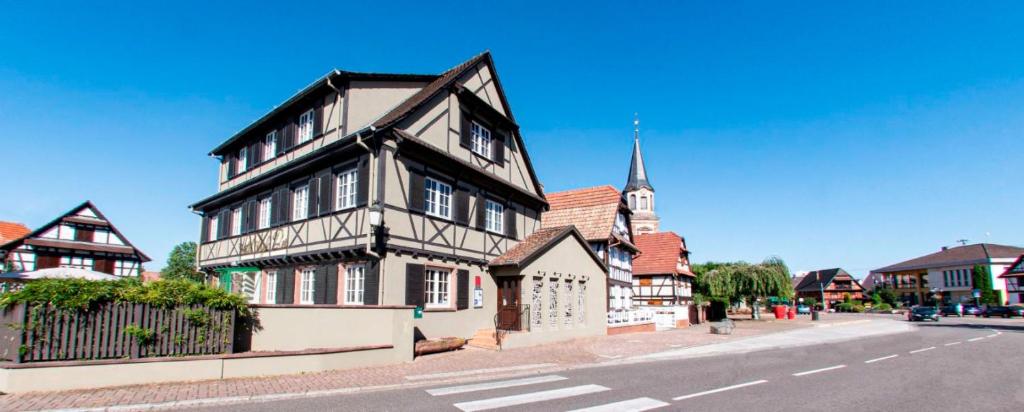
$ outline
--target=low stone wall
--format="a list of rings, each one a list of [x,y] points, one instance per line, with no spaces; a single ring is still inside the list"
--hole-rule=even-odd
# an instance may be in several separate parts
[[[653,321],[649,323],[637,324],[618,326],[607,326],[607,334],[612,335],[642,332],[656,332],[656,325]]]
[[[397,352],[407,351],[410,357],[399,361],[411,360],[413,351],[413,306],[353,306],[331,305],[252,305],[259,315],[261,330],[253,331],[249,349],[254,352],[269,351],[289,351],[313,349],[354,347],[386,344],[395,346]]]

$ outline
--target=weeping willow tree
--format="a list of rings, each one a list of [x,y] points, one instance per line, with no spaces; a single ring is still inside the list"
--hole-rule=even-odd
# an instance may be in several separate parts
[[[758,301],[771,296],[788,299],[794,295],[789,270],[783,260],[777,257],[771,257],[758,264],[751,264],[744,262],[738,262],[720,266],[710,271],[704,276],[708,289],[712,296],[726,298],[731,302],[747,302],[753,308],[752,315],[754,319],[759,318]]]

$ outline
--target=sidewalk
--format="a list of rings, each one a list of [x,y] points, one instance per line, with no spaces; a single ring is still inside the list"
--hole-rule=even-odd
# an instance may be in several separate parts
[[[671,357],[686,356],[703,351],[713,351],[718,348],[751,350],[754,341],[777,342],[791,336],[810,343],[822,337],[820,333],[792,334],[827,329],[838,331],[862,323],[878,323],[869,317],[831,316],[812,324],[807,317],[789,321],[761,321],[737,320],[733,336],[710,335],[707,324],[667,331],[606,336],[497,352],[473,348],[421,357],[410,363],[381,367],[362,368],[318,373],[257,378],[135,386],[90,390],[20,394],[0,396],[0,410],[29,410],[103,408],[132,409],[167,408],[279,398],[289,398],[400,387],[493,378],[517,374],[563,369],[658,356]],[[749,339],[761,335],[767,335],[757,339]]]

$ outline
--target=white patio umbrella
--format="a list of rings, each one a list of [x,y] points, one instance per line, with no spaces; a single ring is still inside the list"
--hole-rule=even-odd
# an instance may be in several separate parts
[[[91,280],[115,280],[122,277],[95,271],[76,268],[49,268],[33,271],[0,273],[0,280],[4,279],[15,280],[33,280],[47,278],[77,278]]]

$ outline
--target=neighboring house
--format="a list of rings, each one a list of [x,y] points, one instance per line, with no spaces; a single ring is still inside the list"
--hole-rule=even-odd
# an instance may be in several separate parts
[[[645,233],[659,233],[660,218],[655,214],[655,206],[654,189],[649,179],[640,147],[639,136],[639,120],[634,120],[634,139],[629,172],[626,185],[623,190],[623,195],[627,200],[629,209],[633,212],[633,232],[634,236]]]
[[[537,240],[541,214],[548,205],[489,53],[485,52],[439,75],[384,74],[331,71],[213,149],[211,155],[221,160],[217,192],[191,206],[203,219],[197,260],[202,271],[218,274],[221,283],[248,294],[253,303],[284,305],[415,306],[426,312],[414,324],[420,337],[473,336],[477,331],[495,328],[498,312],[525,315],[537,275],[560,287],[604,293],[605,268],[592,263],[590,250],[561,236],[556,246]],[[534,341],[562,337],[549,331],[572,329],[591,330],[587,322],[568,317],[568,299],[557,299],[559,289],[553,289],[540,311],[541,318],[555,317],[557,325],[543,327]],[[520,243],[544,244],[530,263],[497,264]],[[531,268],[543,261],[545,273],[527,273],[513,269]],[[557,249],[566,258],[554,263],[547,255]],[[592,307],[588,294],[574,307]],[[506,325],[523,323],[521,319],[504,319]],[[499,274],[491,269],[491,261],[501,269]],[[603,320],[597,313],[585,318]]]
[[[546,195],[551,209],[542,215],[542,227],[557,227],[569,225],[575,225],[589,244],[591,248],[608,268],[608,310],[630,309],[633,305],[633,257],[639,249],[632,243],[630,212],[620,192],[613,187],[608,185],[553,193]]]
[[[0,246],[24,236],[31,232],[29,228],[23,224],[15,222],[0,221]]]
[[[1020,304],[1024,303],[1024,254],[1022,254],[998,277],[1003,280],[1007,295],[1005,300],[1011,304]]]
[[[954,247],[944,247],[937,252],[873,270],[870,276],[877,276],[873,287],[885,286],[893,288],[897,295],[905,304],[912,305],[929,302],[935,293],[941,294],[943,302],[973,302],[973,269],[975,265],[988,266],[993,287],[1000,296],[1000,302],[1005,300],[1006,286],[1004,282],[999,282],[996,277],[1005,271],[1024,252],[1024,248],[994,244],[981,243]]]
[[[148,282],[159,281],[161,278],[161,272],[155,271],[143,271],[140,277],[143,282]]]
[[[824,304],[828,308],[844,301],[845,295],[849,294],[851,300],[860,301],[864,299],[864,290],[860,283],[846,271],[839,268],[810,271],[799,278],[799,283],[795,283],[794,289],[797,298],[812,298]]]
[[[29,272],[51,268],[77,268],[119,276],[138,276],[141,270],[141,264],[150,260],[146,255],[134,246],[91,202],[86,201],[32,232],[27,233],[0,246],[0,251],[6,264],[12,271]]]
[[[692,283],[695,275],[690,271],[688,251],[684,239],[674,232],[659,232],[661,233],[641,234],[635,238],[641,254],[633,261],[633,285],[634,299],[639,305],[656,307],[669,306],[687,306],[692,303]]]

